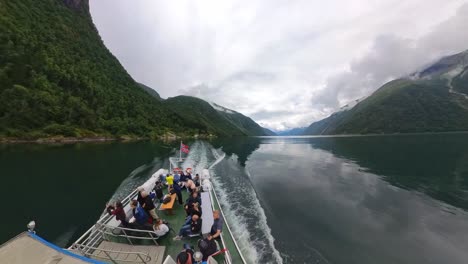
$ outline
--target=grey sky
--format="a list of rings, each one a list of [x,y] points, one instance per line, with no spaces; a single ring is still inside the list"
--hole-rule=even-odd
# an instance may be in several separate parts
[[[181,94],[194,95],[251,116],[255,121],[271,129],[280,130],[307,125],[328,115],[350,101],[368,95],[389,79],[409,74],[440,57],[468,49],[468,5],[465,0],[382,0],[318,1],[252,0],[248,1],[192,0],[169,1],[155,0],[92,0],[90,4],[93,19],[106,45],[121,62],[134,79],[154,88],[165,98]]]

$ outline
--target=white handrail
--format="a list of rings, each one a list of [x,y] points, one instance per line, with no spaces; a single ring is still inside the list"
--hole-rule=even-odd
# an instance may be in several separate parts
[[[107,253],[129,254],[134,254],[138,256],[142,261],[144,263],[150,262],[151,260],[151,256],[143,252],[122,251],[120,251],[105,249],[95,247],[74,243],[72,246],[71,250],[77,250],[81,252],[81,248],[89,250],[90,249],[94,250],[95,251],[101,251]],[[109,259],[116,261],[130,262],[134,262],[134,260],[131,261],[129,260],[120,259],[116,258],[112,258],[109,254],[105,254],[109,257]],[[94,255],[94,251],[93,254],[83,253],[88,256],[103,257]],[[141,256],[142,256],[146,257],[145,258],[144,260]]]
[[[153,240],[153,241],[157,247],[159,245],[158,244],[156,240],[160,238],[159,237],[155,232],[151,230],[137,229],[128,228],[117,226],[119,227],[110,226],[103,224],[97,223],[96,225],[100,233],[105,234],[116,237],[122,237],[135,239],[140,240]],[[142,233],[148,235],[150,236],[148,237],[141,237],[129,235],[124,231],[127,231],[137,233]],[[116,234],[113,233],[114,230],[120,230],[124,232],[124,235]],[[111,229],[113,231],[109,232],[107,229]]]
[[[138,190],[135,190],[128,195],[121,201],[124,207],[130,202],[131,198],[132,198],[136,195]],[[112,219],[113,215],[110,215],[106,213],[104,215],[100,217],[98,221],[95,223],[107,222]],[[93,231],[94,231],[94,226],[93,226],[85,232],[82,236],[77,239],[75,243],[80,243],[80,241],[84,239]],[[70,245],[69,250],[71,247]]]

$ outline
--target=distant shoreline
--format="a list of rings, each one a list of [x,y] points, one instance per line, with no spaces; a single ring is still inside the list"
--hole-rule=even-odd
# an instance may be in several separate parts
[[[144,141],[148,140],[163,141],[173,141],[181,139],[199,139],[212,138],[217,137],[212,135],[202,136],[198,135],[192,136],[185,136],[165,135],[157,138],[141,137],[126,136],[114,137],[105,136],[91,137],[68,137],[58,136],[48,137],[33,139],[28,139],[5,137],[0,137],[0,145],[13,144],[62,144],[85,143],[113,142],[125,142]]]
[[[421,132],[399,133],[380,133],[358,134],[344,134],[322,135],[299,135],[277,136],[256,136],[254,137],[263,138],[316,138],[339,137],[364,137],[387,136],[399,136],[422,135],[428,135],[451,134],[468,134],[468,131],[448,131],[444,132]]]
[[[86,138],[66,137],[51,137],[47,138],[30,139],[12,138],[0,138],[0,144],[23,144],[27,143],[46,144],[64,143],[66,144],[71,143],[88,142],[90,143],[95,142],[99,142],[122,141],[129,141],[144,140],[142,139],[124,139],[113,137],[90,137]]]

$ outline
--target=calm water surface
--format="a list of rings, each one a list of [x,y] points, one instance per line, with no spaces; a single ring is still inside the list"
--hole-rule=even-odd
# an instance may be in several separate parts
[[[190,142],[191,151],[184,165],[199,170],[209,166],[227,218],[245,256],[254,263],[468,263],[468,134],[452,134],[448,135],[430,135],[312,138],[248,138]],[[0,174],[3,182],[0,188],[0,196],[6,207],[0,230],[0,243],[25,229],[25,223],[34,218],[38,223],[38,234],[62,246],[71,243],[98,218],[106,202],[137,186],[163,165],[167,168],[167,158],[172,155],[175,145],[144,142],[139,143],[85,144],[57,146],[20,145],[0,147]]]

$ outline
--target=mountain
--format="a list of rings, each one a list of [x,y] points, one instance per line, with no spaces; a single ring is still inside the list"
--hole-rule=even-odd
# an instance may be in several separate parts
[[[278,136],[276,135],[278,134],[273,131],[269,129],[263,127],[264,132],[266,136]]]
[[[158,137],[168,133],[186,136],[197,134],[212,133],[216,135],[264,135],[263,130],[251,120],[237,113],[227,117],[215,112],[215,123],[208,119],[206,123],[199,124],[198,121],[207,119],[201,114],[206,104],[198,103],[200,110],[183,104],[175,107],[161,100],[158,93],[150,88],[136,83],[119,62],[104,45],[91,19],[88,0],[24,0],[18,1],[0,0],[0,138],[11,138],[32,139],[57,136],[76,137],[96,137],[105,136]],[[195,112],[180,111],[185,107]]]
[[[324,119],[313,123],[304,131],[304,135],[331,134],[353,134],[386,133],[435,132],[462,131],[468,130],[468,50],[451,56],[445,57],[422,70],[407,77],[388,82],[368,97],[358,103],[353,107],[339,111]]]
[[[304,132],[306,128],[307,127],[301,127],[299,128],[295,128],[283,131],[280,131],[276,133],[279,136],[289,136],[302,135]]]
[[[159,101],[160,101],[164,100],[160,97],[159,93],[150,87],[147,86],[141,83],[138,83],[138,85],[150,95]]]
[[[209,103],[199,98],[188,96],[177,96],[163,100],[163,104],[168,108],[180,115],[182,115],[194,123],[193,128],[208,134],[212,134],[228,136],[259,136],[266,135],[264,129],[248,117],[236,112],[213,103]]]

